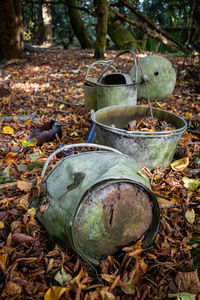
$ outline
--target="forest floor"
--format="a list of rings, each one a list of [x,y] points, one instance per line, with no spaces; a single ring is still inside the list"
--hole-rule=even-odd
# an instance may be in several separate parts
[[[159,233],[150,248],[143,250],[140,243],[123,249],[118,254],[105,258],[98,267],[93,268],[72,251],[63,249],[50,239],[46,231],[37,221],[35,209],[30,206],[31,201],[40,192],[41,172],[45,161],[58,145],[63,145],[84,142],[88,129],[92,123],[89,115],[84,108],[84,86],[86,70],[94,60],[92,51],[74,49],[66,50],[51,49],[41,53],[27,53],[27,58],[22,60],[11,60],[4,64],[2,77],[0,79],[1,114],[0,119],[0,243],[0,289],[1,299],[44,299],[48,300],[67,299],[107,300],[144,299],[168,299],[169,295],[174,293],[185,299],[199,299],[200,283],[198,275],[200,264],[200,184],[198,180],[200,173],[200,74],[196,58],[188,58],[169,56],[177,71],[177,81],[173,93],[163,101],[152,102],[153,107],[170,111],[184,118],[194,132],[185,131],[178,146],[175,159],[179,160],[176,166],[170,166],[165,169],[160,168],[150,171],[146,168],[142,168],[150,179],[153,192],[158,198],[161,209],[161,217]],[[60,140],[57,134],[53,141],[39,145],[27,141],[28,136],[36,129],[50,120],[58,121],[61,126],[63,134]],[[120,59],[119,68],[130,70],[131,62],[128,55]],[[106,60],[115,57],[117,51],[106,51]],[[50,162],[49,171],[60,159],[56,157]],[[22,121],[16,118],[20,115],[29,116]],[[137,103],[148,105],[144,99]],[[2,118],[12,116],[12,120]],[[188,179],[183,182],[183,176]]]

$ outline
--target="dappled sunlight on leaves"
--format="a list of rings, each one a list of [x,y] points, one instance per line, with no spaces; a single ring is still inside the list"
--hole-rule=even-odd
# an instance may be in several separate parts
[[[83,51],[77,50],[50,51],[30,54],[30,58],[14,64],[5,66],[5,76],[9,76],[9,89],[5,86],[5,92],[1,99],[0,138],[0,265],[1,276],[0,287],[3,299],[52,299],[87,300],[166,299],[170,294],[183,299],[195,299],[193,295],[198,292],[199,282],[191,251],[198,250],[198,243],[189,243],[194,234],[200,235],[200,186],[199,182],[200,170],[199,162],[200,152],[200,102],[198,77],[181,75],[184,68],[190,75],[190,68],[196,72],[196,65],[192,66],[189,61],[174,57],[169,58],[177,68],[177,82],[174,92],[165,100],[151,103],[155,107],[170,111],[184,118],[188,124],[189,128],[182,137],[171,165],[167,169],[159,168],[151,171],[144,167],[142,169],[150,179],[152,190],[157,197],[161,210],[161,221],[158,235],[149,248],[143,249],[142,238],[135,244],[128,245],[113,256],[105,257],[98,267],[90,266],[76,254],[67,249],[63,249],[52,240],[36,219],[36,209],[31,207],[31,202],[36,203],[42,194],[41,187],[41,172],[47,158],[60,145],[67,145],[84,141],[92,121],[84,106],[84,85],[86,72],[91,63],[95,61],[92,50]],[[38,145],[35,138],[29,139],[32,132],[52,120],[59,122],[62,129],[62,137],[58,137]],[[120,59],[118,69],[125,72],[130,69],[132,63],[127,55]],[[50,162],[47,173],[61,160],[57,155]],[[117,51],[106,51],[106,60],[115,57]],[[42,213],[49,208],[48,203],[44,203],[40,208]],[[145,99],[138,101],[138,104],[147,104]]]

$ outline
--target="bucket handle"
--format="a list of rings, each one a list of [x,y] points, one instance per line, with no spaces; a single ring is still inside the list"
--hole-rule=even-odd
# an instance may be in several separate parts
[[[58,149],[51,154],[46,161],[43,168],[41,176],[44,177],[45,174],[49,163],[54,156],[60,152],[64,150],[67,150],[76,147],[86,147],[97,148],[105,150],[114,152],[118,154],[124,155],[123,153],[113,148],[101,145],[90,143],[77,143],[79,144],[74,144],[66,145],[61,148]]]
[[[98,60],[100,61],[96,61],[91,64],[87,70],[85,80],[86,81],[88,80],[88,76],[89,72],[94,65],[99,64],[103,64],[107,65],[113,61],[111,60],[106,60],[108,61],[104,60]],[[113,69],[117,74],[117,70],[114,66],[110,65]],[[105,69],[106,68],[104,68],[103,73]],[[105,67],[107,68],[106,70],[109,68]]]
[[[134,52],[131,50],[126,50],[116,55],[114,59],[110,61],[110,62],[105,68],[101,74],[97,81],[98,83],[102,78],[103,76],[106,72],[109,67],[113,65],[111,64],[122,55],[128,53],[129,53],[134,57],[135,67],[135,82],[137,82],[137,61],[135,52]]]

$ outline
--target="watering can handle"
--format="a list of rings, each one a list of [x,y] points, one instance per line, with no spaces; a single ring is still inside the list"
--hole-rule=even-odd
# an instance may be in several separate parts
[[[98,83],[102,78],[104,74],[105,74],[107,70],[117,58],[124,54],[128,53],[132,54],[133,58],[134,56],[135,67],[136,65],[135,72],[135,82],[137,82],[137,61],[135,52],[134,52],[131,50],[126,50],[116,55],[114,59],[110,61],[110,62],[105,68],[100,76],[97,81]]]
[[[85,79],[87,82],[89,72],[92,67],[97,64],[105,64],[106,65],[110,63],[111,62],[113,61],[111,60],[106,60],[108,61],[104,60],[100,60],[100,61],[93,62],[89,67],[87,70]],[[111,69],[112,67],[117,74],[117,71],[115,67],[111,65]],[[105,69],[106,68],[104,68],[103,73]]]
[[[60,152],[64,150],[67,150],[76,147],[88,147],[97,148],[109,151],[115,152],[115,153],[123,155],[124,154],[119,151],[110,147],[99,145],[91,143],[79,143],[77,144],[66,145],[61,148],[58,149],[51,154],[46,161],[43,168],[41,176],[44,177],[45,174],[49,163],[54,156]]]

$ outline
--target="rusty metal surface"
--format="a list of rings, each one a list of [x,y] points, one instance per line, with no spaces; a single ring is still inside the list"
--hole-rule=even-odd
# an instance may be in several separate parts
[[[147,192],[141,187],[136,184],[124,183],[114,183],[106,184],[99,189],[93,191],[82,203],[79,207],[74,224],[74,235],[79,251],[88,255],[95,257],[101,257],[105,255],[112,254],[126,245],[132,244],[142,236],[148,229],[152,221],[152,207],[150,198]]]
[[[45,205],[49,204],[47,209],[42,213],[38,211],[37,216],[38,220],[42,223],[52,237],[53,238],[60,241],[64,247],[70,248],[76,251],[85,259],[95,264],[99,263],[101,256],[95,257],[89,254],[93,250],[86,249],[85,253],[79,249],[77,238],[74,231],[76,224],[76,216],[79,209],[83,204],[91,193],[97,191],[102,186],[117,182],[124,182],[141,186],[150,198],[151,202],[153,215],[156,216],[155,221],[151,223],[150,227],[145,234],[145,245],[150,244],[157,232],[159,224],[159,209],[158,204],[153,194],[150,189],[150,183],[148,178],[141,170],[136,163],[131,157],[114,152],[102,151],[94,151],[92,152],[84,152],[79,154],[66,157],[46,176],[43,182],[43,186],[45,191],[45,197],[44,197]],[[114,203],[114,198],[117,202],[119,194],[116,199],[117,188],[115,193],[108,196],[104,195],[105,200],[95,202],[93,198],[92,201],[100,205],[104,206],[105,217],[103,219],[102,224],[106,229],[111,224],[111,230],[116,222],[120,207]],[[130,204],[129,201],[131,197],[126,198],[122,190],[119,198],[124,201],[119,202],[127,205],[121,205],[121,208],[124,212],[126,222],[131,219],[129,215],[125,215],[125,210],[129,211]],[[101,210],[99,206],[90,213],[91,226],[88,230],[93,228]],[[122,244],[128,242],[139,236],[146,228],[140,227],[141,232],[131,237],[128,235],[123,235]],[[42,175],[44,176],[48,163],[54,154],[52,154],[45,164]],[[112,251],[119,246],[113,244]],[[127,224],[126,231],[130,234]],[[96,225],[96,231],[101,229]],[[127,187],[127,194],[131,193]],[[106,203],[111,203],[107,207]],[[123,229],[121,224],[119,229]],[[125,192],[125,184],[123,188]],[[118,234],[121,232],[118,229]],[[110,202],[108,200],[110,196]]]

